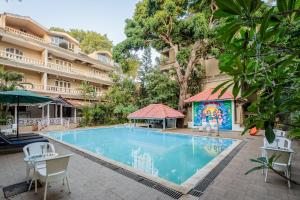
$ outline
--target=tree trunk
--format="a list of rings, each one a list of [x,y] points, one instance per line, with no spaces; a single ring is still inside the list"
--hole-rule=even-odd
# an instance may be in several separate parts
[[[184,111],[184,103],[185,105],[184,100],[185,100],[187,96],[188,82],[187,80],[183,79],[179,85],[180,87],[179,101],[178,104],[178,110],[182,112]]]

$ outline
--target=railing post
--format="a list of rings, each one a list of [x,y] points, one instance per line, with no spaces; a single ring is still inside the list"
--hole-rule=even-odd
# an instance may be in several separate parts
[[[14,124],[17,124],[17,105],[15,105],[14,114]]]
[[[61,125],[63,125],[63,107],[61,103],[60,108],[60,117]]]
[[[47,124],[49,127],[50,123],[50,104],[47,104]]]
[[[74,108],[74,122],[76,125],[77,121],[77,111],[75,106]]]
[[[48,86],[47,82],[48,76],[47,78],[47,73],[43,73],[42,79],[43,85],[43,90],[45,90],[46,92],[47,88],[47,84]]]

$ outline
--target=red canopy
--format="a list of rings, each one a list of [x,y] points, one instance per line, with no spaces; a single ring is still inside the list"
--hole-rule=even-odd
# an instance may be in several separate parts
[[[212,92],[214,88],[210,88],[195,95],[185,100],[185,103],[196,102],[206,101],[221,100],[227,100],[234,99],[234,97],[232,93],[227,91],[220,97],[219,96],[221,92],[221,89],[216,92],[217,93],[212,94]]]
[[[182,113],[172,108],[162,104],[151,104],[147,106],[128,115],[128,118],[131,119],[155,119],[174,118],[183,118],[184,116]]]

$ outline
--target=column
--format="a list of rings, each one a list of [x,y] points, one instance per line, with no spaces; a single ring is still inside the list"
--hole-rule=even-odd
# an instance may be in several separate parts
[[[74,108],[74,122],[76,125],[77,121],[77,110],[75,106]]]
[[[50,123],[50,104],[47,104],[47,124],[49,127]]]
[[[61,126],[63,123],[63,105],[61,103],[60,108],[60,114]]]
[[[14,124],[17,124],[17,105],[15,105],[14,112]]]
[[[44,59],[44,65],[47,66],[48,64],[48,49],[46,49],[43,51]]]
[[[55,112],[54,117],[57,118],[57,104],[54,104],[55,108]]]
[[[165,119],[163,119],[163,130],[165,130]]]
[[[43,73],[42,77],[43,89],[46,90],[47,90],[47,85],[48,85],[47,81],[48,77],[47,78],[47,73]]]
[[[42,118],[44,118],[44,106],[42,106]]]

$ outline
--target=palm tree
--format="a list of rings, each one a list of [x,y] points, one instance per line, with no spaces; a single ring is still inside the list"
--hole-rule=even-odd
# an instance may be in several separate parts
[[[24,76],[20,73],[9,71],[5,71],[3,65],[0,69],[0,89],[1,91],[5,91],[14,90],[19,87],[23,88],[24,86],[24,84],[29,84],[27,83],[21,83],[23,77]]]

